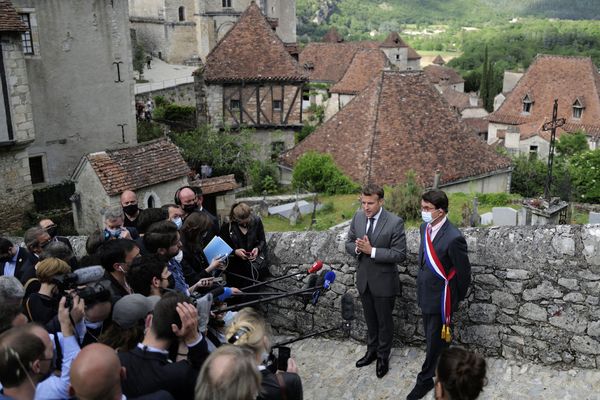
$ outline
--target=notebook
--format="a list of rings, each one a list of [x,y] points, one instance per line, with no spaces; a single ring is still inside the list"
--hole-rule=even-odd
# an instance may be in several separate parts
[[[220,258],[229,256],[233,250],[225,241],[218,236],[215,236],[204,249],[204,253],[209,263],[217,256]]]

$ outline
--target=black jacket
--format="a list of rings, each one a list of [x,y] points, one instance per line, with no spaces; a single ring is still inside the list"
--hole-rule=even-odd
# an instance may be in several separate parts
[[[35,269],[34,267],[37,262],[37,258],[29,253],[25,248],[19,247],[16,264],[15,268],[14,275],[24,286],[29,279],[36,277]],[[0,268],[1,268],[1,275],[5,275],[4,269],[6,264],[2,264]]]
[[[452,309],[453,313],[457,308],[459,301],[464,299],[471,281],[471,266],[469,261],[466,241],[459,230],[446,220],[432,241],[435,251],[446,272],[450,272],[452,268],[456,269],[456,275],[450,282]],[[441,301],[444,288],[444,281],[436,275],[424,264],[424,250],[423,246],[425,223],[420,226],[421,241],[419,251],[419,269],[417,277],[417,301],[424,314],[441,314]]]
[[[167,391],[176,399],[193,399],[196,380],[202,364],[208,355],[207,346],[204,337],[199,344],[189,349],[187,361],[171,362],[166,354],[142,350],[138,347],[128,352],[118,354],[122,365],[126,370],[126,377],[122,384],[123,393],[128,397],[136,397],[163,390]]]
[[[198,280],[212,276],[205,271],[209,264],[202,250],[193,250],[191,246],[182,240],[183,244],[182,248],[183,256],[181,263],[183,274],[187,284],[191,286],[199,281]]]
[[[261,392],[257,399],[258,400],[303,400],[303,394],[302,383],[298,374],[285,372],[280,372],[279,374],[284,382],[285,388],[282,388],[276,375],[266,369],[261,371],[262,379]],[[285,397],[284,399],[283,393],[285,393]]]

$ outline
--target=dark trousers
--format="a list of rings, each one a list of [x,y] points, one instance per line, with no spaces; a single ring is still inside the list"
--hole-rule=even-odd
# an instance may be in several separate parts
[[[372,353],[376,353],[379,358],[388,359],[392,346],[394,325],[392,313],[395,301],[395,297],[378,297],[373,295],[368,286],[361,296],[365,319],[367,325],[368,337],[367,352]]]
[[[441,314],[423,314],[423,319],[424,333],[426,340],[426,357],[421,370],[417,377],[417,385],[423,385],[427,384],[431,381],[435,375],[438,358],[443,349],[449,347],[449,343],[441,338],[441,331],[442,327]]]

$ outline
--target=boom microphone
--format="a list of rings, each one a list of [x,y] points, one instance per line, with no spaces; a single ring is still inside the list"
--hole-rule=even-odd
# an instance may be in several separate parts
[[[342,330],[347,337],[349,337],[351,329],[352,323],[351,321],[355,319],[354,310],[354,302],[353,297],[349,293],[345,293],[341,299],[341,312],[343,321],[342,324]]]
[[[321,260],[317,260],[308,270],[307,272],[308,274],[312,274],[321,270],[323,266],[323,262]]]
[[[96,282],[100,280],[104,277],[105,269],[101,266],[91,266],[76,270],[71,273],[55,276],[53,280],[59,287],[66,288],[74,288],[77,286],[84,285],[92,282]]]

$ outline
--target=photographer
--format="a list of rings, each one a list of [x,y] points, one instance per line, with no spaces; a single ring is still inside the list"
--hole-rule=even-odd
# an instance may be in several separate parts
[[[265,356],[269,355],[270,349],[270,340],[268,336],[267,327],[263,317],[256,310],[249,308],[244,308],[238,312],[227,332],[228,342],[237,346],[247,346],[253,350],[255,355],[255,359],[262,376],[262,390],[257,400],[302,400],[303,396],[303,392],[301,380],[298,374],[297,365],[293,359],[289,358],[287,364],[287,372],[279,371],[275,374],[268,370],[264,364],[267,360]]]
[[[51,321],[58,314],[58,303],[60,298],[60,294],[54,279],[56,276],[70,273],[72,268],[64,261],[57,258],[47,258],[37,263],[36,275],[41,285],[39,291],[30,295],[25,304],[25,312],[30,321],[36,322],[45,325]]]
[[[265,277],[269,274],[268,267],[267,248],[264,229],[261,219],[257,216],[253,215],[252,210],[246,203],[237,203],[232,206],[229,218],[229,222],[222,225],[220,233],[221,238],[231,246],[234,250],[234,254],[230,257],[228,271],[251,279],[258,280]],[[241,288],[254,284],[249,280],[230,275],[227,277],[228,285]]]
[[[146,331],[143,341],[130,351],[118,354],[122,365],[126,369],[127,377],[122,383],[123,393],[128,397],[135,397],[155,392],[161,390],[167,390],[175,399],[186,399],[193,398],[195,384],[200,367],[207,356],[206,343],[202,336],[198,331],[198,312],[196,308],[187,297],[180,293],[172,292],[164,295],[154,308],[153,313],[146,318]],[[170,360],[168,350],[173,346],[177,346],[177,356],[174,360]]]

